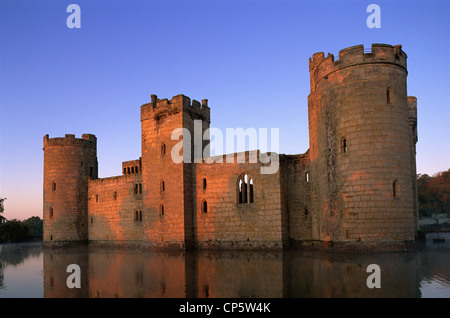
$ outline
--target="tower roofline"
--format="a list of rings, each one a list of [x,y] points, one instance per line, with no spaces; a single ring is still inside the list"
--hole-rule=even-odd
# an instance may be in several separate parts
[[[46,134],[43,139],[43,144],[44,148],[54,146],[70,146],[87,147],[96,148],[96,144],[97,140],[96,136],[92,134],[83,134],[81,138],[76,138],[74,134],[66,134],[65,137],[61,137],[49,138],[49,134]]]
[[[179,112],[180,111],[184,111],[197,116],[204,119],[208,121],[210,120],[210,109],[208,105],[208,99],[204,99],[200,102],[194,99],[192,100],[188,97],[182,94],[174,96],[170,100],[166,98],[164,99],[158,99],[156,94],[152,94],[150,103],[143,104],[141,107],[141,120],[147,119],[149,117],[157,117],[161,115]]]
[[[397,45],[393,46],[388,44],[381,44],[373,43],[370,49],[365,49],[363,45],[359,45],[353,46],[340,50],[337,58],[332,54],[329,53],[325,58],[324,52],[316,52],[309,60],[309,66],[311,82],[311,90],[315,90],[315,84],[321,79],[338,70],[349,67],[358,65],[382,63],[397,66],[403,69],[407,72],[407,66],[406,62],[407,56],[403,50],[401,45]]]

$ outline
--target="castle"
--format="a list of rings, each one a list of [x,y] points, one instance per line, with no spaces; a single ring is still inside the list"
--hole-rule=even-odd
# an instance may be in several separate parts
[[[81,242],[97,245],[117,245],[168,248],[281,248],[294,245],[365,249],[405,249],[414,243],[417,232],[417,203],[415,151],[417,139],[417,99],[407,95],[407,56],[400,45],[373,44],[370,51],[360,45],[340,50],[338,60],[332,54],[316,53],[309,59],[310,93],[308,97],[309,149],[302,155],[279,155],[279,167],[275,173],[265,174],[260,172],[267,162],[249,160],[253,152],[231,154],[235,159],[241,155],[245,156],[245,162],[207,162],[194,157],[194,126],[199,120],[202,134],[207,134],[210,126],[210,109],[206,99],[199,102],[182,95],[175,96],[170,100],[151,95],[151,101],[141,106],[142,153],[140,159],[122,162],[122,175],[98,179],[97,142],[95,135],[84,134],[79,138],[69,134],[62,138],[44,137],[44,175],[43,190],[44,244],[50,246]],[[182,135],[183,151],[191,158],[175,163],[170,153],[179,142],[170,138],[177,127],[191,133]],[[202,140],[202,149],[208,146],[208,140]]]

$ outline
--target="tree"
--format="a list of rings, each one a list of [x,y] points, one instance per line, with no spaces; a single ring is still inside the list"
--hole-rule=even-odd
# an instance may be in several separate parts
[[[0,198],[0,213],[3,213],[4,211],[4,200],[6,200],[6,198]]]
[[[417,180],[419,216],[430,217],[436,215],[445,213],[450,214],[450,170],[439,172],[432,176],[425,174],[420,174],[417,176]]]
[[[24,223],[28,225],[31,229],[33,237],[34,236],[42,236],[43,234],[43,220],[41,219],[37,216],[33,216],[24,221]]]
[[[0,225],[1,224],[5,222],[6,218],[4,218],[1,214],[2,213],[4,212],[4,200],[6,200],[6,198],[0,198]]]
[[[18,220],[10,220],[8,223],[0,225],[0,242],[19,242],[29,240],[32,234],[30,226]]]

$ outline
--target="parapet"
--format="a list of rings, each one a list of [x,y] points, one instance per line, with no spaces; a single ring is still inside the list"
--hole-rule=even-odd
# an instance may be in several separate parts
[[[327,57],[321,52],[315,53],[309,60],[309,66],[311,81],[311,91],[315,90],[315,85],[318,81],[334,71],[351,66],[380,63],[395,65],[402,68],[407,72],[407,67],[406,63],[407,55],[402,49],[402,45],[372,44],[371,49],[364,49],[364,45],[359,45],[350,47],[340,50],[338,58],[336,59],[333,54],[328,53]]]
[[[95,135],[89,134],[83,134],[81,138],[75,138],[75,134],[66,134],[65,137],[49,138],[48,134],[43,137],[43,144],[44,148],[54,146],[69,146],[80,147],[91,148],[96,149],[97,143],[97,139]]]
[[[408,112],[410,120],[417,120],[417,98],[413,96],[408,96],[407,99]]]
[[[138,159],[129,161],[126,161],[122,162],[122,175],[139,173],[141,172],[141,158]]]
[[[417,98],[413,96],[408,96],[407,99],[408,115],[409,123],[412,129],[412,135],[414,144],[418,142],[417,120]]]
[[[199,118],[205,120],[210,121],[210,109],[208,106],[208,100],[204,99],[200,102],[196,100],[192,100],[188,97],[182,94],[174,96],[171,100],[165,99],[158,99],[157,95],[151,94],[151,102],[141,106],[141,120],[145,119],[158,117],[166,114],[170,114],[175,113],[180,111],[184,111],[194,115]]]

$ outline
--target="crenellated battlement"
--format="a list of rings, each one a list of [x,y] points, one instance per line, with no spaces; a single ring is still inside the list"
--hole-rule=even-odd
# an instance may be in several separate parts
[[[406,63],[407,55],[402,49],[402,45],[372,44],[371,49],[364,49],[364,45],[359,45],[350,47],[340,50],[337,58],[332,54],[328,53],[326,57],[323,52],[315,53],[309,60],[309,65],[311,84],[311,88],[315,90],[315,84],[321,79],[338,70],[353,66],[368,64],[382,63],[395,65],[402,68],[407,72],[407,67]]]
[[[123,175],[130,174],[141,173],[141,158],[139,158],[139,159],[127,161],[122,162],[122,171]]]
[[[68,146],[83,147],[96,149],[97,139],[95,135],[91,134],[83,134],[81,138],[75,138],[75,134],[67,134],[63,137],[49,138],[48,134],[43,137],[43,142],[44,150],[46,147],[59,146]]]
[[[170,99],[158,99],[157,95],[151,94],[151,102],[141,106],[141,120],[151,118],[159,117],[161,116],[179,112],[184,111],[196,116],[205,120],[210,121],[210,109],[208,106],[208,100],[204,99],[200,102],[196,100],[192,100],[188,97],[182,94],[177,95]]]
[[[409,118],[410,120],[414,120],[417,121],[417,98],[414,96],[408,96],[407,99],[408,110]]]

